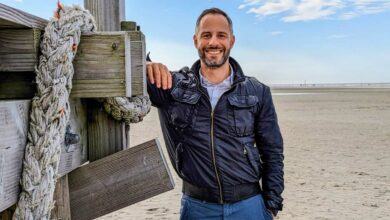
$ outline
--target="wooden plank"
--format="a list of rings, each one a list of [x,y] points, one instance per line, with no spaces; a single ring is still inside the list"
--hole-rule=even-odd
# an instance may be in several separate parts
[[[11,206],[11,207],[7,209],[2,212],[0,210],[0,220],[12,220],[13,215],[14,211],[15,213],[16,205],[15,205]]]
[[[71,208],[71,218],[74,220],[82,219],[84,220],[93,219],[119,209],[154,196],[167,191],[173,189],[174,183],[165,159],[163,155],[157,139],[145,143],[114,154],[86,165],[75,170],[69,174],[69,185]]]
[[[124,1],[120,0],[107,0],[103,1],[95,0],[84,0],[84,5],[86,9],[90,10],[94,17],[97,24],[98,31],[116,31],[120,30],[120,21],[125,17],[124,8],[119,7],[124,5]]]
[[[54,196],[55,205],[51,212],[51,219],[62,220],[69,220],[71,219],[70,210],[70,201],[69,192],[68,175],[66,175],[56,180],[57,181]]]
[[[30,99],[34,96],[36,89],[36,84],[34,83],[35,77],[35,72],[0,72],[0,99]]]
[[[0,101],[0,212],[6,209],[16,203],[19,192],[19,182],[22,169],[22,162],[26,143],[28,120],[28,114],[30,106],[30,100],[23,100],[19,101]]]
[[[62,176],[77,168],[82,164],[88,161],[88,153],[87,146],[88,148],[87,121],[87,111],[86,102],[75,98],[70,100],[70,117],[69,122],[66,129],[66,138],[70,139],[75,138],[78,136],[79,141],[76,140],[75,143],[71,143],[67,144],[64,142],[61,149],[60,163],[58,169],[58,175]]]
[[[73,85],[71,97],[76,98],[102,97],[131,96],[133,86],[135,94],[143,94],[140,91],[145,79],[142,75],[145,70],[144,57],[144,48],[138,39],[142,39],[143,34],[133,30],[133,32],[103,32],[82,36],[80,45],[74,63],[75,73],[73,79]],[[18,63],[14,62],[7,63],[1,59],[0,64],[0,98],[5,99],[28,98],[32,98],[34,94],[36,86],[34,83],[35,76],[33,66],[36,64],[30,63],[26,67],[22,61]],[[12,49],[4,49],[0,48],[0,57],[2,49],[6,55]],[[24,69],[32,70],[28,72],[19,72]],[[20,50],[16,53],[23,54],[25,50]],[[130,52],[132,47],[135,52]],[[0,47],[1,45],[1,35],[0,37]],[[30,41],[29,45],[34,44]],[[5,70],[10,72],[1,72]],[[130,73],[134,71],[134,75]],[[21,58],[16,59],[21,61]]]
[[[36,28],[42,30],[46,27],[48,21],[42,18],[38,17],[17,9],[11,7],[4,4],[0,3],[0,29],[9,28]]]
[[[126,54],[125,51],[126,45],[125,38],[126,34],[123,32],[101,32],[95,34],[87,35],[83,35],[74,62],[75,74],[73,80],[73,87],[71,95],[73,97],[106,97],[125,96],[130,89],[125,86],[131,83],[125,79],[126,71],[126,60],[130,60],[130,53]]]
[[[33,72],[38,61],[39,43],[40,42],[41,30],[37,29],[0,29],[0,72],[5,72],[9,71],[16,72],[26,71]]]
[[[21,175],[23,159],[27,138],[28,119],[30,106],[30,100],[22,100],[18,101],[0,101],[0,212],[16,203],[19,192],[19,183]],[[87,116],[86,105],[79,99],[70,100],[71,111],[69,124],[67,128],[69,134],[76,134],[80,137],[79,142],[67,145],[63,143],[61,151],[59,170],[59,176],[65,175],[87,161],[87,127],[86,122]]]
[[[89,161],[94,161],[107,156],[124,149],[126,145],[123,142],[123,134],[125,131],[124,126],[120,123],[107,114],[103,108],[102,104],[94,100],[88,100],[88,137]]]

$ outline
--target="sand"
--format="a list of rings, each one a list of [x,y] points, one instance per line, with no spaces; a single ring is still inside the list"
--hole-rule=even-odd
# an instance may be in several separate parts
[[[279,122],[283,134],[285,145],[285,174],[284,209],[275,219],[390,219],[390,89],[313,89],[309,90],[274,90],[274,102],[278,112]],[[170,166],[176,185],[173,190],[99,218],[100,220],[111,219],[178,219],[179,215],[181,192],[181,182]],[[132,124],[131,129],[131,142],[133,146],[156,137],[164,145],[156,109],[152,109],[151,113],[139,124]]]

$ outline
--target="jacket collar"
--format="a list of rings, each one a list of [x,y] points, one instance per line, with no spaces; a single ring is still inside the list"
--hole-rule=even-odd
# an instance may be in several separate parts
[[[240,66],[236,60],[231,57],[229,57],[229,62],[233,69],[233,84],[235,84],[244,80],[245,76]],[[200,82],[200,78],[199,73],[201,63],[200,60],[198,60],[192,65],[191,69],[191,73],[192,71],[198,80],[198,82]]]

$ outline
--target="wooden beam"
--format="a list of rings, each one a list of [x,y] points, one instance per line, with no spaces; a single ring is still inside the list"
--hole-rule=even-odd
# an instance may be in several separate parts
[[[8,72],[6,71],[14,72],[29,71],[33,72],[37,63],[38,59],[40,37],[41,35],[41,30],[37,29],[0,29],[0,72]]]
[[[138,31],[132,31],[128,32],[101,32],[82,36],[80,45],[76,56],[74,62],[75,73],[73,79],[73,85],[71,97],[75,98],[128,96],[145,94],[145,58],[144,35]],[[33,98],[36,86],[34,83],[35,78],[34,67],[37,63],[37,52],[32,49],[36,47],[37,43],[32,36],[33,30],[0,30],[0,72],[0,99]],[[14,35],[19,35],[25,43],[19,44],[17,38],[6,37],[10,33],[19,33]],[[20,57],[30,57],[29,60]],[[25,33],[29,33],[29,37],[25,36]],[[11,49],[21,47],[25,49]],[[12,57],[17,57],[14,61]]]
[[[43,30],[46,26],[48,22],[48,21],[39,17],[30,14],[25,12],[11,7],[4,4],[0,3],[0,29],[9,28],[35,28]]]
[[[137,26],[135,22],[126,21],[121,22],[121,27],[123,31],[128,31],[127,33],[130,40],[131,50],[130,48],[131,57],[136,59],[131,59],[131,92],[133,96],[140,95],[147,95],[146,86],[146,50],[145,37],[142,32],[136,30]]]
[[[131,75],[131,70],[127,67],[126,60],[133,60],[141,59],[141,57],[131,57],[130,52],[126,53],[126,48],[130,47],[130,41],[126,38],[127,34],[124,32],[102,32],[94,34],[88,35],[83,35],[74,62],[73,62],[75,70],[73,81],[72,97],[110,97],[131,95],[131,79],[125,76]]]
[[[22,169],[22,165],[27,136],[28,118],[29,113],[30,101],[24,100],[20,101],[5,102],[1,100],[0,104],[0,212],[6,209],[16,203],[19,192],[19,182]]]
[[[30,100],[20,100],[18,101],[0,101],[0,212],[6,209],[16,203],[19,193],[19,186],[22,170],[23,159],[27,138],[27,132],[30,104]],[[71,109],[70,121],[67,127],[67,138],[68,144],[63,143],[61,151],[59,170],[59,176],[65,175],[87,161],[87,133],[86,116],[87,112],[81,100],[74,99],[70,101]]]
[[[69,220],[71,219],[70,210],[69,187],[68,180],[68,175],[66,175],[62,177],[57,179],[56,187],[55,190],[54,195],[55,207],[52,209],[51,214],[51,219],[62,220]]]
[[[154,196],[167,191],[173,189],[174,183],[165,159],[162,154],[161,147],[156,139],[114,154],[81,167],[75,170],[69,174],[69,184],[71,208],[71,219],[76,220],[81,219],[86,220],[93,219],[119,209]]]

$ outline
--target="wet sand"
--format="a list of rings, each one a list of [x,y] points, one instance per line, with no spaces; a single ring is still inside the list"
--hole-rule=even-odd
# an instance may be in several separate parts
[[[273,90],[274,99],[285,144],[285,173],[284,210],[278,215],[277,219],[285,220],[294,219],[390,219],[390,89],[289,89],[281,90]],[[168,219],[178,219],[179,215],[181,192],[181,182],[171,167],[176,186],[173,190],[99,218],[100,220],[117,219],[151,219],[155,220]],[[131,124],[131,146],[136,145],[156,137],[164,145],[156,109],[152,109],[151,113],[139,124]]]

